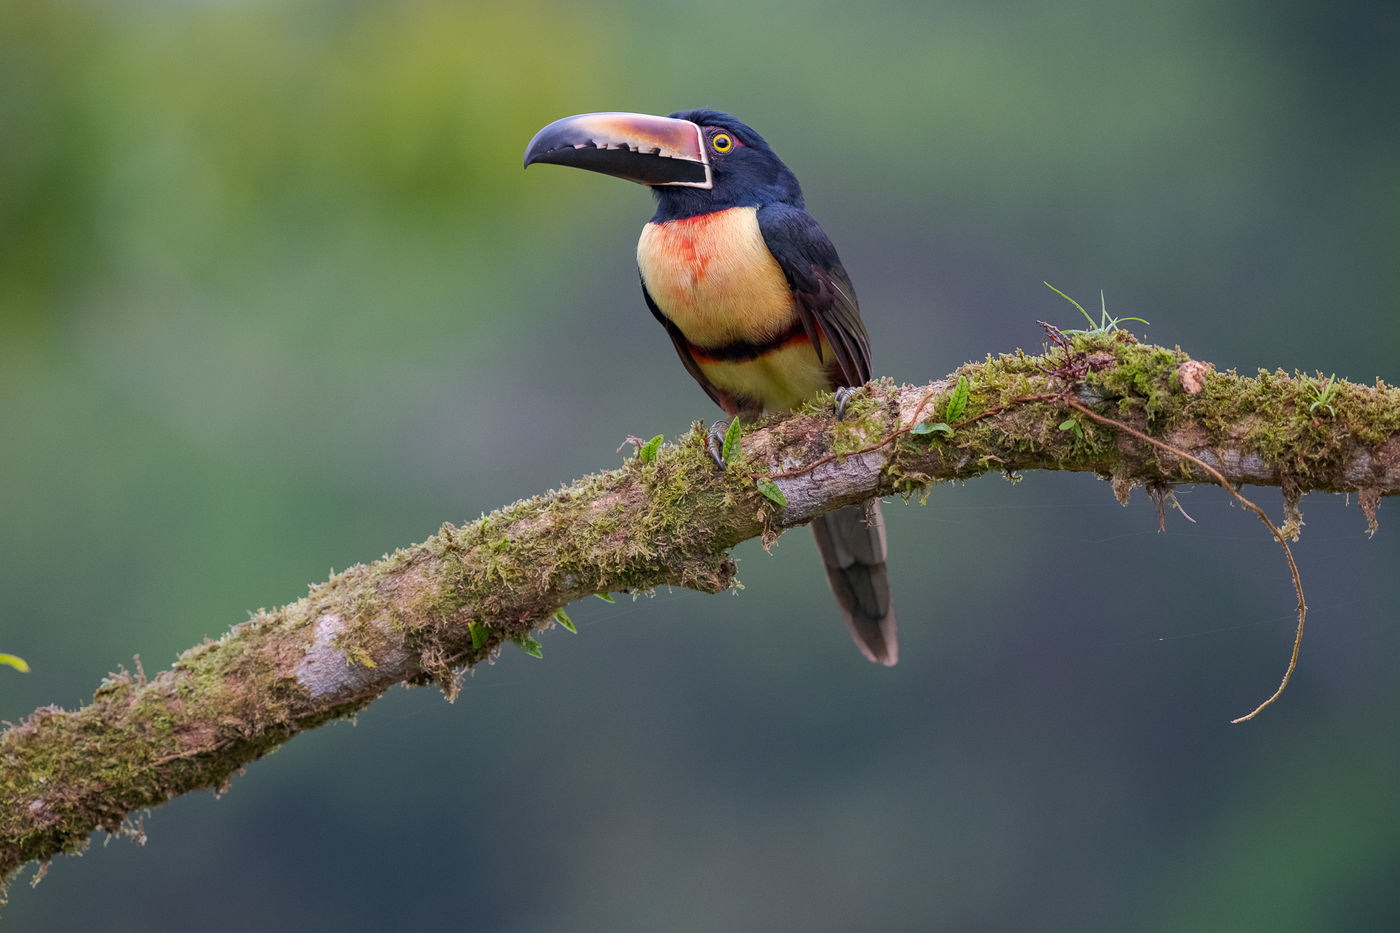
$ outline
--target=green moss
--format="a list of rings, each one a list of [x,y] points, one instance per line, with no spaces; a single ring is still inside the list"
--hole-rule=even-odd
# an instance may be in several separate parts
[[[1357,444],[1373,445],[1382,443],[1400,429],[1400,413],[1394,391],[1345,383],[1337,386],[1326,410],[1316,407],[1318,380],[1308,376],[1261,370],[1253,379],[1242,378],[1233,372],[1209,375],[1201,393],[1186,406],[1182,415],[1204,425],[1214,441],[1243,434],[1243,448],[1281,466],[1283,473],[1310,486],[1314,477],[1332,474],[1350,457]]]
[[[890,432],[891,420],[888,404],[883,394],[860,393],[851,400],[843,414],[843,420],[834,423],[829,440],[838,457],[864,450],[883,439]]]
[[[1176,371],[1190,358],[1178,349],[1139,344],[1131,335],[1119,331],[1106,335],[1080,335],[1074,341],[1074,350],[1087,354],[1111,354],[1117,361],[1115,365],[1087,374],[1084,382],[1119,400],[1118,408],[1121,415],[1141,410],[1148,416],[1149,422],[1173,408],[1181,395]]]

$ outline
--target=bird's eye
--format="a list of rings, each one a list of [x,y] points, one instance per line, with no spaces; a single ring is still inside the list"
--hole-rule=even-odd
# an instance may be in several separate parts
[[[715,136],[712,141],[712,146],[716,152],[723,153],[729,151],[733,145],[733,140],[728,134],[720,133]]]

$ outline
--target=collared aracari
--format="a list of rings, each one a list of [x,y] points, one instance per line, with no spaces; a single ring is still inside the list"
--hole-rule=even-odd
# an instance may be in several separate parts
[[[726,113],[701,108],[661,117],[629,113],[593,113],[563,118],[541,129],[528,145],[523,162],[569,165],[649,185],[657,200],[657,211],[641,232],[637,255],[645,302],[671,338],[686,370],[731,419],[793,408],[824,389],[836,391],[838,418],[849,394],[870,379],[870,350],[852,285],[829,238],[806,210],[796,177],[753,129]],[[886,537],[878,500],[824,514],[811,522],[830,583],[855,642],[870,660],[892,666],[897,660],[896,629],[886,570]],[[712,452],[727,423],[720,421],[711,432]]]

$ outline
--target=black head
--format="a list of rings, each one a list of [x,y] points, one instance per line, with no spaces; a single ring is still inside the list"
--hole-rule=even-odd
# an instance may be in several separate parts
[[[756,131],[730,114],[710,109],[698,109],[671,113],[668,117],[697,124],[711,167],[712,185],[710,189],[675,187],[652,187],[658,201],[657,220],[671,219],[739,206],[784,203],[803,208],[803,197],[798,180]]]

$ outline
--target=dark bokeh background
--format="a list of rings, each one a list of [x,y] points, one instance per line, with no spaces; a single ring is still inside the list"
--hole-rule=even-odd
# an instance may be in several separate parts
[[[586,173],[519,166],[526,140],[550,119],[586,110],[728,108],[761,130],[796,171],[858,285],[881,374],[920,382],[988,352],[1040,346],[1037,317],[1075,326],[1078,315],[1040,282],[1152,322],[1144,336],[1245,373],[1263,365],[1400,381],[1400,68],[1394,3],[678,2],[0,2],[0,648],[30,660],[29,676],[0,668],[0,718],[85,701],[104,674],[140,655],[147,669],[343,567],[619,460],[622,437],[680,432],[712,411],[641,304],[631,250],[651,203],[645,190]],[[1274,689],[1292,638],[1292,591],[1277,546],[1217,489],[1186,489],[1164,535],[1144,499],[1122,510],[1091,476],[1034,474],[934,489],[926,505],[886,506],[904,660],[890,671],[863,662],[838,621],[807,534],[738,549],[745,590],[719,598],[678,591],[570,607],[582,634],[547,633],[541,662],[513,650],[469,679],[455,706],[430,690],[395,690],[357,719],[309,733],[247,771],[222,799],[193,794],[146,816],[147,846],[118,841],[58,862],[40,886],[14,888],[5,918],[18,929],[344,929],[637,930],[1376,929],[1400,927],[1400,717],[1397,537],[1388,503],[1374,539],[1342,497],[1309,496],[1298,556],[1313,612],[1295,685],[1254,724],[1227,725]]]

